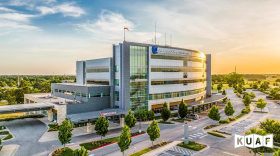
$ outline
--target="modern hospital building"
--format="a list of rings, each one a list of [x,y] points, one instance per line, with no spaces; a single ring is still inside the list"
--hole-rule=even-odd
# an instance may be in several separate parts
[[[80,61],[76,61],[76,83],[55,83],[51,84],[52,92],[47,94],[25,94],[25,103],[44,103],[49,106],[44,110],[47,110],[48,119],[53,120],[61,124],[64,119],[68,118],[72,123],[85,121],[87,122],[96,119],[102,115],[119,118],[121,126],[123,123],[123,116],[131,109],[132,111],[138,108],[144,108],[155,111],[156,113],[160,111],[166,101],[170,109],[174,111],[178,110],[178,104],[183,99],[188,105],[197,102],[193,107],[203,104],[204,111],[204,104],[210,104],[217,101],[212,99],[208,103],[206,98],[211,96],[211,56],[198,51],[188,49],[173,47],[131,42],[124,42],[112,46],[113,53],[113,57]]]

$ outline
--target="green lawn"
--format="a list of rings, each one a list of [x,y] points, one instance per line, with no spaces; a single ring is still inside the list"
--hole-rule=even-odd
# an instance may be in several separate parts
[[[84,146],[86,148],[84,149],[90,150],[98,147],[102,145],[98,144],[97,144],[90,142],[86,142],[88,143],[84,143],[80,144],[80,146]],[[104,139],[103,138],[103,142],[110,142],[110,143],[114,142],[119,141],[119,136],[117,137],[110,138]]]
[[[135,156],[140,156],[153,150],[149,148],[145,148],[147,149],[144,149],[135,153]],[[130,156],[134,156],[134,154],[130,154],[132,155],[128,155]]]
[[[239,115],[235,117],[236,119],[240,118],[246,114],[244,113],[243,113],[239,114]]]
[[[225,89],[233,89],[233,87],[229,87],[228,84],[223,84],[223,86],[222,90]],[[217,88],[218,84],[214,84],[213,87],[212,91],[217,91]]]
[[[0,130],[3,130],[7,128],[4,126],[0,126]]]
[[[192,121],[189,119],[173,119],[172,121],[180,122],[181,123],[185,121]]]
[[[72,156],[73,154],[73,150],[68,147],[65,147],[65,151],[64,152],[64,148],[57,149],[57,150],[52,153],[52,156]]]
[[[4,101],[6,102],[1,101],[0,104],[0,106],[3,106],[8,105],[8,102]]]

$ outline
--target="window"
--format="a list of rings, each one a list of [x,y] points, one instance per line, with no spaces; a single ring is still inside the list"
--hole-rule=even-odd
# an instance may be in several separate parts
[[[115,66],[115,72],[119,72],[119,66]]]
[[[115,86],[119,86],[119,79],[115,79]]]
[[[88,94],[84,93],[82,93],[82,97],[88,97]]]
[[[76,92],[76,96],[81,96],[81,93]]]
[[[119,101],[119,91],[115,91],[115,101]]]
[[[149,94],[149,100],[164,99],[178,97],[186,96],[200,93],[205,91],[205,88],[201,88],[201,89],[194,90],[184,91],[179,92],[163,93],[153,94]]]
[[[89,73],[96,73],[105,72],[109,72],[109,68],[103,68],[99,69],[86,69],[86,72]]]
[[[102,85],[109,85],[109,81],[101,81],[91,80],[87,80],[87,84],[91,84]]]
[[[110,96],[110,93],[102,93],[102,97],[106,96]]]
[[[59,92],[59,90],[57,89],[55,89],[55,92]]]
[[[151,85],[161,85],[176,84],[182,84],[187,85],[189,83],[194,83],[203,82],[206,80],[204,79],[198,79],[194,80],[181,80],[167,81],[151,81]]]
[[[101,93],[93,93],[89,95],[92,97],[101,97]]]

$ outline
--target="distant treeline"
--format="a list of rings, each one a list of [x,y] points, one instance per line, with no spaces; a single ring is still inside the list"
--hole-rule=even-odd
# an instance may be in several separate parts
[[[244,79],[248,79],[248,81],[255,81],[262,80],[266,80],[266,76],[265,75],[257,74],[244,74]]]

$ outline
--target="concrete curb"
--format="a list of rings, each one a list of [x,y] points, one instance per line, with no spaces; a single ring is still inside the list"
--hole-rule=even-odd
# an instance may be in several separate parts
[[[181,141],[174,141],[162,147],[160,147],[156,149],[142,155],[143,156],[149,156],[154,155],[158,153],[168,149],[172,147],[178,145],[176,144],[183,142]]]
[[[0,152],[1,156],[14,156],[19,148],[20,146],[21,145],[13,144],[9,144],[11,145],[7,145],[3,146],[2,150]],[[4,148],[6,148],[11,149],[12,147],[12,150],[8,150]],[[13,152],[8,152],[11,151]]]

